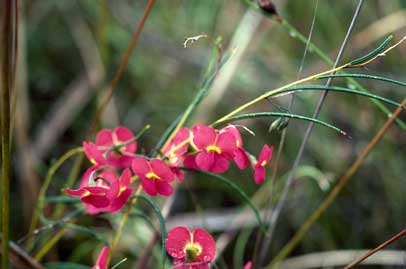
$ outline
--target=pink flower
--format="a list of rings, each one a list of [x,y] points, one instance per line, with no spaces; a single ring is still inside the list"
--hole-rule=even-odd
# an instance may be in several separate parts
[[[272,156],[273,148],[273,146],[269,147],[266,143],[263,147],[256,163],[254,166],[254,175],[255,183],[258,184],[262,183],[265,179],[265,167],[269,162]]]
[[[109,212],[113,213],[119,211],[125,204],[131,195],[133,191],[130,186],[131,176],[131,172],[128,168],[124,170],[119,178],[117,178],[114,172],[110,170],[105,170],[92,181],[93,178],[97,171],[98,167],[94,166],[87,170],[82,178],[80,188],[75,190],[68,188],[65,191],[70,195],[76,197],[80,197],[86,208],[86,211],[90,214],[96,214],[102,212]]]
[[[184,269],[210,269],[208,263],[214,260],[216,253],[216,248],[215,241],[209,233],[203,229],[198,228],[191,232],[185,227],[179,226],[171,230],[168,234],[166,241],[166,249],[168,254],[175,259],[174,262],[174,266],[182,264],[185,265],[177,268]]]
[[[172,171],[177,177],[179,181],[183,181],[184,177],[182,171],[177,167],[183,159],[184,155],[187,151],[191,137],[191,133],[189,129],[185,128],[180,128],[168,145],[164,148],[163,152],[164,156],[168,159],[169,164]]]
[[[252,267],[252,262],[250,261],[248,261],[243,268],[244,269],[251,269]]]
[[[125,167],[129,167],[136,151],[137,147],[137,142],[131,142],[134,138],[134,134],[130,130],[125,127],[119,126],[113,130],[108,129],[104,129],[99,132],[96,137],[96,143],[87,142],[83,142],[84,151],[86,155],[93,164],[102,165],[108,164],[114,167],[118,168]]]
[[[244,149],[243,147],[243,143],[240,132],[239,131],[236,127],[236,126],[229,124],[228,126],[220,130],[220,133],[225,132],[227,132],[233,135],[235,139],[236,145],[236,149],[234,152],[234,161],[238,167],[242,170],[246,168],[251,162],[249,157],[247,153]]]
[[[223,173],[228,169],[229,165],[229,160],[234,159],[234,152],[236,149],[236,144],[235,137],[231,133],[227,132],[222,132],[220,133],[214,129],[204,125],[200,124],[193,127],[193,143],[199,151],[195,157],[195,161],[198,168],[206,171],[210,171],[214,173]]]
[[[107,269],[107,265],[109,253],[109,248],[104,246],[100,253],[97,259],[96,264],[91,268],[94,269]]]
[[[160,194],[164,196],[169,196],[172,194],[173,190],[172,186],[169,183],[173,181],[174,177],[173,173],[167,164],[161,160],[156,158],[149,161],[143,158],[139,157],[135,157],[133,161],[131,166],[133,171],[138,177],[142,179],[142,186],[145,192],[150,195],[153,196]]]

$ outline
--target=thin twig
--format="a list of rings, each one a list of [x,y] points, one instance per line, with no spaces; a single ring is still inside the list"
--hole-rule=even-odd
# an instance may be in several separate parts
[[[295,160],[291,170],[288,178],[286,182],[280,199],[273,212],[271,216],[270,223],[270,227],[269,229],[271,238],[277,222],[278,218],[282,209],[285,205],[288,193],[299,165],[305,148],[314,126],[314,123],[309,123],[304,136]],[[358,4],[347,32],[338,54],[335,62],[333,68],[337,67],[340,61],[344,51],[347,45],[356,21],[358,17],[362,6],[365,0],[359,0]],[[321,96],[318,103],[312,118],[318,118],[325,99],[329,91],[324,91]],[[329,79],[326,84],[326,87],[328,87],[332,84],[332,79]]]
[[[109,90],[98,109],[93,120],[93,121],[90,133],[94,133],[97,125],[102,114],[107,105],[110,101],[116,88],[119,81],[125,69],[135,46],[136,45],[142,30],[156,0],[149,0],[141,20],[136,29],[129,45],[125,54],[115,75],[111,83]]]
[[[341,178],[339,180],[337,184],[327,197],[323,201],[317,209],[313,213],[304,223],[301,227],[285,246],[283,247],[273,260],[266,268],[271,268],[290,254],[292,250],[296,247],[309,230],[330,206],[339,194],[348,183],[354,174],[357,172],[361,165],[368,156],[373,149],[379,142],[383,137],[397,118],[406,107],[406,99],[404,99],[401,105],[396,110],[392,115],[392,117],[388,119],[382,127],[374,137],[365,148],[357,159]]]
[[[277,269],[283,269],[285,268],[294,269],[329,268],[338,268],[350,263],[356,257],[361,256],[368,252],[368,250],[356,249],[351,250],[343,250],[325,251],[306,254],[292,257],[285,260],[275,267]],[[400,266],[395,268],[402,268],[401,266],[405,264],[406,251],[402,250],[381,250],[367,260],[363,261],[362,265],[375,265],[388,266],[388,268],[392,268],[392,266]]]
[[[370,251],[361,257],[357,259],[345,267],[344,268],[344,269],[348,269],[352,268],[356,265],[360,263],[369,257],[373,255],[377,252],[394,242],[403,236],[406,236],[406,229],[403,230],[391,238],[380,245],[374,249]]]

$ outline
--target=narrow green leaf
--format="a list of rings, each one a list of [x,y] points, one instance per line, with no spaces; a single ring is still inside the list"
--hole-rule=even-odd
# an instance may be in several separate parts
[[[313,122],[320,125],[327,127],[335,131],[341,133],[339,134],[347,135],[348,134],[344,131],[335,126],[325,122],[317,119],[299,115],[295,114],[286,113],[278,112],[258,112],[256,113],[250,113],[233,116],[223,121],[216,122],[214,125],[215,126],[222,124],[245,119],[251,118],[272,117],[281,117],[298,119]]]
[[[47,203],[65,203],[63,204],[71,203],[75,203],[80,202],[80,198],[76,197],[66,196],[67,195],[64,195],[60,196],[49,196],[45,197],[44,202]]]
[[[60,226],[63,226],[67,227],[70,229],[83,233],[87,234],[101,242],[105,245],[109,245],[108,241],[100,235],[99,234],[99,233],[91,228],[75,224],[71,223],[65,223]]]
[[[133,209],[136,212],[131,212],[130,215],[130,217],[138,218],[142,218],[155,232],[159,232],[154,226],[154,224],[151,218],[146,214],[139,210]]]
[[[375,57],[379,54],[383,52],[391,42],[393,39],[393,37],[394,36],[390,35],[375,49],[367,54],[361,57],[350,62],[350,67],[362,64],[370,60]]]
[[[252,210],[254,213],[260,227],[262,226],[262,221],[261,219],[259,210],[257,208],[252,202],[248,195],[236,184],[222,175],[216,174],[210,172],[199,170],[198,170],[183,168],[184,170],[191,171],[205,175],[211,176],[212,177],[220,181],[229,187],[239,195],[247,204]]]
[[[162,257],[162,267],[166,266],[165,265],[166,251],[166,246],[165,242],[167,235],[167,231],[164,217],[163,216],[159,207],[153,199],[148,196],[144,194],[141,194],[136,196],[149,204],[157,216],[160,224],[161,239]]]
[[[127,261],[127,258],[125,258],[121,260],[113,266],[112,265],[111,269],[116,269],[117,268],[126,261]]]
[[[320,85],[306,85],[302,86],[298,86],[287,88],[281,92],[278,93],[274,96],[282,95],[288,92],[292,92],[310,90],[319,90],[323,91],[325,90],[329,91],[333,91],[349,93],[357,95],[364,96],[384,102],[394,106],[400,106],[400,103],[397,102],[377,95],[366,92],[356,90],[343,87],[331,86],[328,87]]]
[[[325,75],[318,77],[318,79],[324,79],[334,77],[354,78],[360,78],[369,79],[387,82],[406,87],[406,83],[396,80],[388,78],[378,76],[362,74],[342,73],[339,74]]]
[[[79,264],[75,263],[65,262],[51,262],[43,264],[45,268],[50,269],[92,269],[92,267]]]

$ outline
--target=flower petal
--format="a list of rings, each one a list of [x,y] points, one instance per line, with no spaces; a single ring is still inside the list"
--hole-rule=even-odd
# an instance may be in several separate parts
[[[111,206],[110,204],[109,212],[115,213],[116,212],[123,208],[124,206],[127,202],[133,191],[131,188],[127,188],[117,197],[111,201]]]
[[[220,155],[215,155],[213,165],[211,169],[210,170],[211,172],[216,173],[218,174],[223,173],[228,170],[229,166],[229,160]]]
[[[131,170],[128,168],[126,168],[122,173],[119,179],[120,183],[120,186],[125,186],[125,187],[130,185],[132,176]]]
[[[156,196],[157,194],[157,188],[156,188],[154,180],[148,179],[143,179],[142,182],[142,186],[144,190],[148,195],[152,196]]]
[[[156,180],[155,183],[156,188],[158,193],[164,196],[170,196],[173,192],[173,188],[168,182],[160,180]]]
[[[96,137],[96,144],[98,147],[105,148],[111,147],[113,144],[112,135],[112,131],[109,129],[101,129],[103,130],[99,131]]]
[[[93,206],[97,208],[103,208],[108,206],[110,202],[107,198],[106,196],[96,195],[88,195],[83,197],[82,196],[81,200],[83,203],[90,204]]]
[[[86,192],[87,194],[87,190],[86,190],[82,188],[74,190],[74,189],[67,188],[65,191],[66,191],[66,193],[72,196],[77,197],[82,197]]]
[[[185,256],[184,249],[186,245],[186,244],[191,242],[191,234],[187,228],[182,226],[178,226],[169,231],[166,240],[166,249],[168,254],[172,257],[176,259],[183,259]]]
[[[269,147],[269,146],[265,144],[262,149],[258,158],[258,162],[257,163],[261,164],[264,160],[267,164],[269,162],[272,156],[273,150],[273,146]]]
[[[114,171],[110,170],[111,169],[107,169],[105,170],[101,172],[103,173],[100,173],[100,177],[101,177],[106,180],[110,182],[111,183],[112,183],[116,181],[118,181],[118,179]]]
[[[95,266],[94,265],[93,269],[107,269],[107,264],[109,253],[109,248],[104,246],[100,253],[97,259]]]
[[[194,155],[186,155],[183,161],[183,162],[184,167],[191,169],[199,169],[196,163],[196,156]]]
[[[238,148],[234,153],[234,161],[239,168],[240,169],[242,170],[246,168],[251,162],[249,157],[247,153],[244,149],[240,148]]]
[[[98,150],[96,145],[94,143],[88,142],[83,142],[83,146],[85,154],[91,163],[99,165],[103,165],[107,163],[106,159],[103,157],[102,153]]]
[[[160,177],[160,179],[168,182],[172,182],[174,180],[174,176],[173,173],[169,167],[166,163],[159,159],[155,158],[150,161],[150,165],[152,169],[153,172]]]
[[[208,146],[210,145],[214,145],[217,135],[215,129],[209,127],[202,124],[199,124],[194,126],[192,130],[193,134],[193,142],[195,146],[199,149],[204,149]]]
[[[214,260],[216,253],[216,244],[213,238],[206,230],[200,228],[193,230],[193,242],[198,244],[202,247],[202,251],[200,255],[199,255],[197,259],[198,261],[209,262],[213,260]]]
[[[219,134],[216,144],[221,150],[222,151],[222,155],[226,155],[226,157],[232,159],[234,155],[234,151],[237,149],[235,137],[230,133],[224,132]]]
[[[132,140],[134,137],[134,133],[133,135],[132,131],[125,127],[121,126],[120,126],[116,128],[115,129],[113,133],[117,140],[116,142],[120,144],[127,142],[130,140]],[[134,153],[136,151],[137,147],[137,142],[134,142],[128,145],[127,145],[121,149],[121,151]]]
[[[132,162],[131,167],[133,171],[137,176],[141,178],[145,178],[145,175],[150,172],[150,167],[148,162],[145,158],[139,157],[135,157],[133,161]]]
[[[211,170],[214,164],[215,158],[215,156],[218,154],[214,152],[208,152],[202,151],[204,152],[201,152],[196,155],[196,159],[195,159],[197,167],[202,170],[209,171]]]
[[[265,179],[265,168],[261,166],[260,166],[256,168],[255,167],[254,177],[255,183],[258,184],[262,183]]]

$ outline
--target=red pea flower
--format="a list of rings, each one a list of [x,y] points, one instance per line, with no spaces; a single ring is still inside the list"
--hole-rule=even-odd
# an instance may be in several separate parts
[[[195,162],[198,168],[206,171],[210,171],[214,173],[223,173],[228,169],[229,165],[229,160],[234,159],[234,152],[236,149],[236,144],[235,137],[228,132],[219,132],[212,128],[201,124],[199,124],[193,127],[193,144],[199,151],[195,157]]]
[[[125,169],[119,179],[117,178],[114,172],[110,170],[105,170],[92,182],[91,180],[97,171],[98,167],[94,166],[87,170],[82,178],[80,188],[75,190],[68,188],[65,191],[70,195],[76,197],[80,197],[86,208],[86,211],[90,214],[95,214],[103,212],[109,212],[114,213],[120,210],[125,204],[131,195],[133,191],[130,186],[131,172],[129,169]]]
[[[145,192],[150,195],[153,196],[160,194],[164,196],[169,196],[172,194],[173,190],[172,186],[169,183],[173,181],[174,177],[173,173],[167,164],[161,160],[156,158],[149,161],[143,158],[139,157],[135,157],[133,161],[131,166],[133,171],[138,177],[142,179],[142,186]]]
[[[229,124],[228,126],[220,130],[220,133],[225,132],[227,132],[233,135],[235,139],[236,145],[236,149],[234,152],[234,161],[238,167],[242,170],[246,168],[251,162],[249,157],[247,153],[244,149],[243,147],[243,143],[240,132],[239,131],[236,127],[236,126]]]
[[[265,167],[269,162],[272,156],[273,148],[273,146],[269,147],[266,143],[263,147],[256,163],[254,166],[254,175],[255,183],[258,184],[262,183],[265,179]]]
[[[182,160],[184,155],[187,151],[191,136],[190,130],[186,128],[182,128],[178,130],[178,131],[170,142],[163,151],[164,156],[168,158],[169,165],[172,171],[177,177],[179,181],[183,181],[184,177],[182,171],[178,167]]]
[[[97,259],[96,264],[91,268],[94,269],[107,269],[107,264],[109,253],[109,248],[104,246],[100,253]]]
[[[203,229],[198,228],[191,232],[185,227],[179,226],[169,231],[166,241],[166,249],[168,254],[175,259],[174,262],[174,266],[181,266],[175,268],[184,269],[210,269],[208,263],[214,260],[216,253],[216,248],[215,241],[209,233]],[[179,265],[184,264],[184,267]]]
[[[137,147],[137,142],[131,142],[134,138],[134,134],[126,127],[119,126],[113,130],[108,129],[104,129],[99,132],[96,137],[96,143],[87,142],[83,142],[83,145],[86,155],[93,164],[102,165],[108,164],[114,167],[118,168],[125,167],[129,167],[136,151]]]

